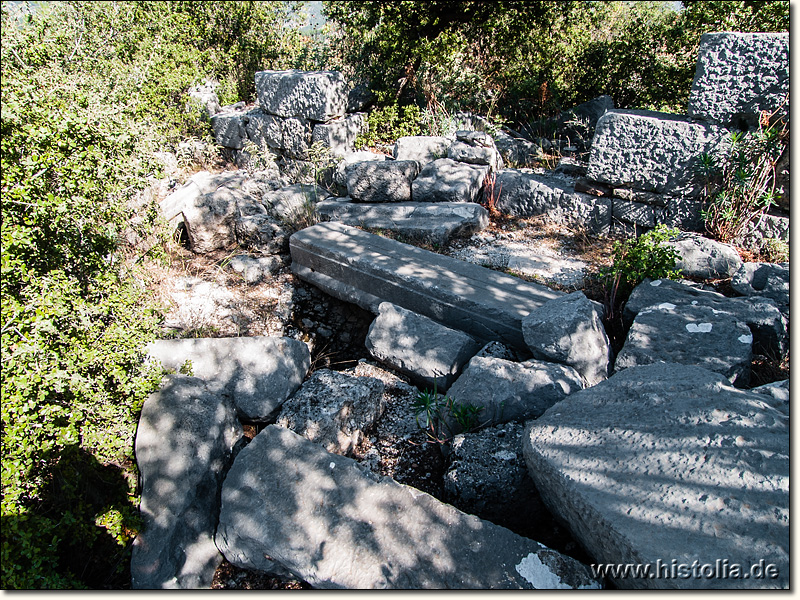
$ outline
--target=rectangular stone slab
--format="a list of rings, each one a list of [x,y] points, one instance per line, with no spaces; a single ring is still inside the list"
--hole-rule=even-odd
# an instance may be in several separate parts
[[[449,327],[463,331],[485,341],[499,341],[520,349],[526,349],[521,330],[521,320],[539,306],[563,293],[479,266],[418,248],[331,221],[296,232],[290,239],[293,273],[338,298],[358,305],[377,314],[380,302],[387,301],[435,320]]]

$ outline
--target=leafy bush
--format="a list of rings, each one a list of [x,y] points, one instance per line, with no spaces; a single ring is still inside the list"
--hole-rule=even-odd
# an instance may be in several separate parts
[[[365,132],[358,136],[355,143],[356,148],[373,147],[392,144],[399,138],[406,136],[423,135],[423,130],[421,122],[422,113],[419,107],[413,104],[400,107],[396,104],[391,104],[381,108],[377,108],[369,113],[367,117],[367,127]]]
[[[662,245],[667,241],[672,240],[680,234],[679,230],[659,225],[653,229],[634,239],[616,241],[613,246],[613,264],[600,272],[606,283],[606,320],[615,319],[617,306],[627,298],[634,287],[647,278],[655,279],[662,278],[676,279],[679,272],[674,268],[680,256],[675,247]]]
[[[131,540],[137,532],[138,488],[132,443],[142,402],[161,382],[161,370],[144,363],[144,346],[158,335],[159,314],[136,274],[146,252],[127,245],[123,236],[132,226],[143,239],[158,225],[158,206],[137,200],[162,168],[154,155],[188,136],[210,140],[209,124],[187,109],[186,89],[209,78],[220,80],[224,103],[252,93],[253,69],[290,65],[294,47],[277,45],[273,33],[286,30],[288,41],[296,39],[284,25],[288,7],[279,3],[226,2],[77,2],[37,3],[35,11],[25,11],[26,4],[2,3],[2,101],[0,146],[3,220],[0,225],[2,278],[2,588],[128,587]]]

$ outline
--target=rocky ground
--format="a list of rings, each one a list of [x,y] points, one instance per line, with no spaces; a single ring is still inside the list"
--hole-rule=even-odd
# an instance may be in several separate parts
[[[329,368],[381,379],[386,387],[387,408],[382,418],[355,450],[354,457],[375,471],[443,499],[447,447],[436,442],[420,426],[411,407],[417,391],[406,379],[374,363],[363,344],[373,315],[357,307],[331,297],[292,275],[288,253],[272,261],[260,279],[247,281],[235,268],[235,253],[215,252],[198,256],[176,243],[162,266],[149,268],[147,284],[156,292],[165,309],[165,337],[287,336],[307,342],[311,351],[312,369]],[[519,219],[495,216],[489,228],[467,239],[452,240],[446,247],[429,249],[500,270],[565,291],[583,289],[590,298],[602,300],[602,288],[597,281],[598,270],[610,263],[612,240],[590,238],[580,232],[546,222],[543,218]],[[529,509],[539,514],[537,529],[531,532],[515,515],[493,515],[491,520],[587,563],[592,561],[540,502]],[[305,582],[270,577],[240,569],[224,561],[214,577],[214,589],[307,589]],[[758,383],[781,379],[782,366],[763,361],[755,367]],[[245,425],[245,435],[251,439],[261,429],[256,425]],[[713,282],[719,291],[726,292],[726,281]]]

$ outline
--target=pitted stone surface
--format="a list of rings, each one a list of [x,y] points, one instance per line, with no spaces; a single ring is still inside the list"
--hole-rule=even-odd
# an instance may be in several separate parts
[[[316,225],[295,233],[290,240],[293,272],[303,279],[319,287],[337,298],[356,304],[377,314],[380,302],[387,301],[432,319],[484,341],[500,341],[516,348],[525,349],[521,328],[521,319],[546,301],[559,296],[563,293],[501,273],[385,238],[337,223],[330,222]]]
[[[374,203],[381,202],[407,202],[412,200],[412,182],[418,171],[417,162],[409,160],[397,161],[388,160],[386,161],[368,161],[350,164],[345,167],[345,175],[348,194],[356,202]]]
[[[304,342],[286,337],[257,336],[253,337],[219,338],[193,338],[166,340],[158,340],[147,347],[148,355],[162,364],[167,369],[179,370],[187,360],[191,362],[193,376],[204,380],[211,391],[230,396],[240,417],[249,421],[265,421],[275,414],[286,399],[299,388],[310,367],[310,355],[308,347]]]
[[[461,375],[451,387],[448,394],[455,402],[480,408],[478,419],[481,426],[491,425],[538,417],[546,410],[567,396],[585,387],[584,381],[573,368],[563,365],[534,360],[517,363],[495,358],[473,357]],[[447,417],[447,427],[451,433],[460,433],[461,429],[456,421]]]
[[[615,370],[619,371],[631,367],[663,362],[697,365],[722,374],[732,382],[744,383],[748,381],[752,351],[753,336],[746,324],[740,322],[734,314],[701,305],[676,305],[666,301],[640,310],[633,322],[624,345],[615,362]]]
[[[632,291],[623,311],[624,324],[629,327],[636,315],[643,309],[666,302],[677,306],[692,305],[708,306],[713,309],[730,313],[736,316],[737,320],[746,324],[753,335],[753,350],[761,354],[782,356],[788,342],[786,325],[777,304],[771,299],[762,297],[742,298],[728,298],[716,292],[698,289],[681,282],[663,279],[652,280],[646,279]]]
[[[761,111],[772,112],[780,108],[779,114],[786,117],[789,111],[789,33],[746,33],[724,32],[720,33],[707,33],[702,36],[699,49],[695,76],[689,98],[688,113],[690,117],[719,123],[732,127],[740,127],[742,120],[746,125],[758,127]]]
[[[720,152],[727,142],[728,131],[716,125],[692,121],[688,118],[665,113],[640,110],[613,110],[604,114],[598,122],[591,151],[588,174],[590,179],[615,186],[636,188],[640,190],[679,196],[696,194],[701,191],[695,177],[694,166],[702,152]]]
[[[414,201],[421,202],[478,202],[484,178],[489,171],[489,167],[458,162],[448,158],[441,158],[427,164],[422,169],[412,184],[412,196]]]
[[[365,430],[370,428],[381,415],[384,409],[383,391],[385,386],[380,380],[369,377],[355,377],[327,369],[320,369],[311,376],[292,397],[283,404],[276,421],[277,425],[290,429],[325,448],[329,452],[346,455],[359,443]]]
[[[132,588],[137,589],[186,589],[209,588],[222,558],[213,541],[219,512],[219,494],[233,447],[242,435],[242,427],[236,419],[234,409],[228,398],[210,391],[201,379],[179,375],[172,375],[167,377],[161,390],[150,395],[143,407],[136,435],[135,452],[141,479],[142,494],[140,508],[144,528],[134,540],[131,567]]]
[[[680,564],[714,564],[722,558],[749,568],[760,563],[777,565],[778,578],[616,578],[619,588],[746,588],[789,587],[789,420],[761,394],[735,389],[720,375],[692,365],[659,364],[626,369],[596,386],[571,395],[530,424],[524,442],[524,454],[531,477],[549,508],[569,525],[570,530],[598,563],[663,565]]]
[[[336,198],[321,202],[315,208],[323,221],[335,221],[348,225],[370,229],[391,231],[405,240],[433,244],[442,246],[455,237],[467,237],[477,231],[485,229],[489,223],[488,213],[482,205],[471,203],[434,203],[412,202],[384,203],[373,204],[351,202],[349,198]]]
[[[566,180],[536,173],[531,170],[508,169],[498,171],[495,187],[502,188],[497,208],[503,213],[523,217],[534,216],[551,212],[559,207],[563,196],[574,192],[574,188]]]
[[[345,115],[348,92],[344,78],[339,72],[329,71],[316,71],[312,72],[293,70],[284,71],[263,71],[255,73],[255,84],[261,108],[268,113],[283,117],[296,117],[323,122]]]
[[[416,160],[421,167],[433,161],[447,156],[449,147],[452,142],[450,138],[439,136],[405,136],[399,138],[395,143],[393,151],[393,155],[396,160]]]
[[[288,430],[269,425],[240,452],[226,480],[222,495],[222,507],[216,541],[228,560],[237,565],[274,572],[276,567],[287,569],[316,588],[355,589],[446,589],[559,588],[600,587],[586,566],[504,528],[463,513],[418,490],[374,475],[351,459],[332,454]]]
[[[602,306],[589,300],[582,291],[577,291],[549,302],[529,314],[522,322],[523,334],[527,344],[535,358],[564,364],[572,367],[585,378],[589,385],[594,385],[608,377],[608,370],[612,355],[610,344],[602,322],[603,316]]]
[[[380,303],[378,316],[371,325],[366,340],[366,346],[372,356],[405,374],[421,385],[444,392],[454,382],[462,368],[480,349],[480,344],[465,333],[449,328],[430,319],[387,302]]]

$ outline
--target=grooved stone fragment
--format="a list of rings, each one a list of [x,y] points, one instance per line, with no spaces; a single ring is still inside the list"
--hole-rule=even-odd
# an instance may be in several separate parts
[[[201,379],[173,374],[167,377],[161,390],[150,395],[143,407],[135,441],[136,458],[141,478],[142,494],[140,508],[143,524],[142,530],[134,541],[131,562],[132,588],[137,589],[179,588],[183,589],[210,588],[215,571],[222,559],[213,541],[219,512],[219,494],[232,449],[242,434],[242,427],[236,419],[233,406],[224,396],[211,392]]]
[[[631,367],[663,362],[697,365],[722,374],[732,382],[746,383],[749,377],[753,338],[749,328],[731,313],[700,305],[677,305],[667,302],[641,309],[633,322],[623,347],[616,359],[615,367],[617,371]]]
[[[469,335],[440,324],[427,317],[412,312],[388,302],[382,302],[379,307],[378,316],[370,326],[366,341],[367,348],[373,357],[408,375],[417,382],[429,388],[445,391],[457,377],[463,365],[480,350],[481,345]]]
[[[516,348],[525,349],[520,320],[544,302],[564,294],[545,287],[450,257],[431,252],[334,222],[319,223],[296,233],[290,238],[293,273],[334,296],[377,314],[380,302],[387,301],[432,319],[484,341],[500,341]]]
[[[743,122],[752,127],[758,125],[761,111],[773,112],[780,107],[779,115],[786,117],[789,111],[789,33],[747,33],[723,32],[719,33],[707,33],[702,36],[699,49],[695,76],[689,98],[688,113],[690,117],[720,123],[727,126],[740,127]]]
[[[230,396],[240,417],[249,421],[264,421],[273,416],[288,397],[298,389],[310,367],[310,354],[306,343],[287,337],[257,337],[177,339],[156,341],[147,347],[149,356],[161,362],[165,368],[178,370],[187,360],[191,361],[193,374],[207,383],[212,391]]]
[[[589,385],[594,385],[608,377],[608,369],[612,354],[610,343],[602,322],[602,307],[586,298],[583,292],[577,291],[546,303],[541,307],[531,312],[522,322],[522,330],[527,344],[535,358],[561,363],[572,367],[585,378]]]
[[[237,565],[274,572],[276,567],[287,569],[316,588],[341,589],[418,589],[599,588],[586,566],[506,529],[461,512],[416,489],[374,475],[353,460],[331,453],[286,429],[268,425],[239,454],[225,482],[216,542],[228,560]]]
[[[789,417],[772,407],[770,397],[733,388],[722,375],[694,366],[663,363],[626,369],[595,386],[573,394],[530,424],[522,446],[530,474],[548,507],[567,524],[575,537],[598,563],[651,565],[654,574],[658,560],[665,568],[659,577],[615,577],[614,582],[619,588],[786,588],[789,584]],[[666,578],[673,564],[715,565],[718,560],[742,565],[749,576],[751,565],[775,565],[777,578],[745,578],[704,576]]]
[[[326,369],[320,369],[313,374],[289,400],[284,403],[276,421],[278,425],[290,429],[334,453],[346,455],[360,442],[364,431],[371,427],[384,411],[384,384],[378,379],[370,377],[356,377]]]
[[[317,71],[311,72],[294,70],[276,71],[267,71],[255,72],[255,84],[260,107],[268,113],[283,117],[296,117],[323,122],[345,114],[348,95],[347,86],[341,73],[333,71]]]
[[[591,148],[588,177],[596,181],[620,187],[630,187],[645,191],[681,196],[698,194],[701,188],[696,179],[694,166],[702,152],[718,153],[727,143],[729,131],[716,125],[693,121],[687,117],[644,110],[614,110],[606,113],[599,119]]]

